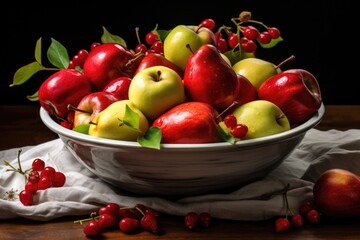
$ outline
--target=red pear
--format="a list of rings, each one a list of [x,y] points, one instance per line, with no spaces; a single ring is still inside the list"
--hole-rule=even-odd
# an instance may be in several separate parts
[[[152,125],[160,128],[162,133],[162,143],[208,143],[220,141],[220,136],[218,132],[218,127],[216,119],[219,113],[209,104],[202,102],[192,102],[190,101],[177,105],[166,112],[156,119],[154,121]]]
[[[236,74],[232,68],[224,59],[216,47],[210,44],[203,45],[190,56],[187,62],[184,74],[184,85],[188,96],[191,101],[198,101],[205,102],[213,106],[216,110],[221,111],[231,105],[236,100],[239,81]]]

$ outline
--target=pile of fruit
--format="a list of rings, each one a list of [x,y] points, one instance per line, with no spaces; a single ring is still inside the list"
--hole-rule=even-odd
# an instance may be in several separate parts
[[[275,27],[268,27],[262,22],[253,20],[250,12],[243,11],[238,17],[230,19],[235,27],[222,26],[215,30],[215,21],[209,18],[196,25],[178,25],[169,30],[159,30],[157,26],[145,36],[145,44],[141,41],[136,28],[138,43],[133,49],[129,47],[124,39],[111,33],[105,28],[100,42],[93,42],[89,51],[84,48],[71,58],[62,44],[53,39],[47,53],[49,61],[58,70],[43,81],[35,95],[29,96],[29,100],[39,100],[41,106],[63,126],[72,130],[97,137],[129,141],[138,141],[143,147],[160,148],[160,143],[210,143],[224,141],[232,143],[241,140],[258,138],[286,131],[306,121],[316,113],[321,105],[321,94],[318,82],[314,75],[304,69],[290,69],[282,71],[281,67],[294,56],[278,64],[255,57],[257,47],[268,48],[276,46],[282,39],[279,29]],[[39,71],[55,69],[43,66],[41,59],[41,37],[37,42],[35,52],[35,61],[18,69],[14,76],[12,86],[22,84]]]

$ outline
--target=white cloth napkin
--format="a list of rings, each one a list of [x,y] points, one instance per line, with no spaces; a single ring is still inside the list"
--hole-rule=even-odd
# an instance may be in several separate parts
[[[24,187],[25,182],[23,175],[5,170],[9,168],[2,163],[4,159],[17,168],[17,156],[19,148],[0,151],[0,219],[7,219],[21,217],[39,221],[51,220],[63,216],[74,216],[87,215],[110,202],[115,202],[122,206],[132,206],[139,203],[152,207],[163,213],[182,216],[191,211],[199,212],[209,212],[214,218],[237,220],[251,220],[255,221],[268,219],[285,214],[285,205],[281,194],[271,194],[277,191],[281,191],[288,183],[290,187],[287,194],[291,209],[296,212],[300,204],[304,201],[312,198],[312,188],[316,180],[324,170],[332,168],[343,168],[360,175],[360,129],[353,129],[345,131],[334,130],[322,131],[312,128],[305,136],[302,142],[282,164],[274,170],[265,178],[241,187],[236,191],[225,194],[206,194],[201,196],[187,197],[173,201],[157,197],[137,197],[123,194],[102,181],[79,163],[66,148],[60,139],[53,140],[36,146],[26,146],[21,148],[22,152],[20,156],[22,168],[29,169],[33,160],[38,157],[45,160],[46,165],[53,166],[56,170],[61,171],[67,176],[65,186],[58,188],[52,188],[38,191],[35,195],[33,206],[23,206],[15,195],[15,199],[8,199],[8,192],[13,191],[19,193]]]

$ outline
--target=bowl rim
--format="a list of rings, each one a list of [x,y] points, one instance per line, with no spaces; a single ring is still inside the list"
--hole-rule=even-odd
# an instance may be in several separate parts
[[[322,102],[317,112],[307,121],[296,127],[284,132],[272,135],[254,139],[250,139],[238,141],[234,144],[226,142],[208,143],[186,144],[161,144],[160,150],[163,149],[178,149],[176,150],[184,149],[188,150],[189,148],[193,149],[212,149],[221,148],[246,147],[265,144],[282,141],[304,134],[310,129],[319,124],[325,113],[325,107]],[[68,138],[90,144],[102,146],[120,148],[120,147],[145,148],[138,143],[139,142],[108,139],[91,136],[68,129],[63,127],[54,121],[43,107],[40,107],[40,117],[43,123],[51,130],[60,136],[64,136]]]

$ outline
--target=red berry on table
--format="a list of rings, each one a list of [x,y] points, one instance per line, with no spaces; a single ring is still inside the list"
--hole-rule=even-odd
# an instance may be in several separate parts
[[[313,209],[313,206],[312,202],[308,201],[306,201],[302,203],[299,208],[299,212],[304,218],[308,212]]]
[[[65,177],[64,173],[58,171],[54,173],[56,174],[55,175],[52,181],[52,187],[60,187],[64,186],[64,185],[66,181],[66,175]]]
[[[198,219],[200,225],[207,228],[208,227],[211,225],[212,219],[211,215],[210,214],[206,212],[203,212],[199,214]]]
[[[100,229],[104,229],[109,228],[115,226],[118,222],[118,218],[110,214],[106,213],[101,215],[100,215],[97,221],[99,221],[98,222]]]
[[[185,215],[184,220],[186,228],[190,229],[194,229],[197,226],[198,222],[198,214],[194,212],[190,212]]]
[[[284,217],[282,218],[280,218],[276,219],[275,224],[275,232],[279,233],[288,231],[290,228],[290,223],[289,219],[288,219]]]
[[[293,216],[292,214],[290,221],[291,221],[291,225],[297,228],[302,227],[303,225],[303,218],[301,214],[294,214]]]
[[[83,229],[84,234],[88,236],[95,236],[99,234],[101,229],[100,228],[100,227],[97,221],[95,220],[91,220],[93,221],[88,222]]]
[[[158,220],[154,215],[150,214],[146,214],[141,218],[140,223],[140,224],[143,229],[153,233],[156,234],[159,232],[158,224]]]
[[[140,221],[138,219],[127,217],[120,219],[119,225],[120,231],[124,233],[130,233],[135,231],[139,229],[140,225]]]
[[[22,190],[19,194],[19,199],[21,203],[25,206],[29,206],[33,204],[33,196],[32,192],[31,192],[27,190]]]
[[[314,224],[318,223],[320,219],[320,215],[318,211],[314,209],[311,209],[311,210],[307,212],[306,217],[307,222],[313,224]]]
[[[37,171],[41,171],[43,170],[45,166],[45,162],[41,159],[39,158],[37,158],[33,160],[32,166],[32,170]]]

